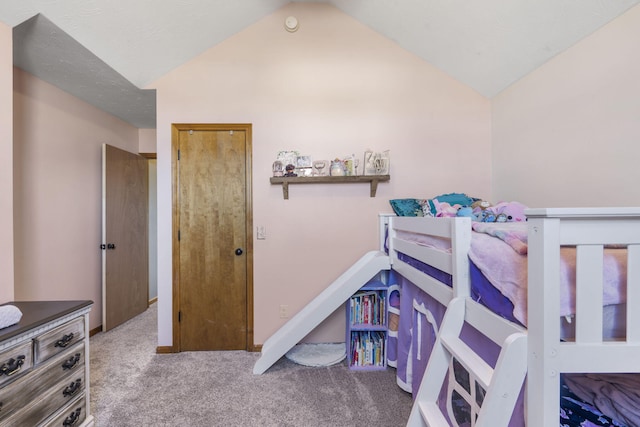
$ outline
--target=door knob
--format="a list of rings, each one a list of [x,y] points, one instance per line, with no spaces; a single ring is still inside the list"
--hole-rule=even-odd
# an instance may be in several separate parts
[[[111,249],[112,250],[116,248],[116,245],[112,243],[108,243],[107,245],[107,249]]]
[[[237,248],[235,251],[235,255],[238,256],[239,256],[243,254],[243,250],[241,248]]]

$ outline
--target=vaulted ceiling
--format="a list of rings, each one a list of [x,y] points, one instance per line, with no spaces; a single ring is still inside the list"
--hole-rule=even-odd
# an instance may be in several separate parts
[[[17,0],[0,2],[0,20],[14,29],[14,65],[140,128],[155,128],[155,91],[141,89],[161,76],[290,2],[285,0],[89,0]],[[324,0],[369,27],[487,97],[492,97],[545,62],[640,2],[635,0]]]

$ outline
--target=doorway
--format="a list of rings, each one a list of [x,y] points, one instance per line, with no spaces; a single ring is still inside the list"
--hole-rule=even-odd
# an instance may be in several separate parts
[[[141,156],[103,143],[102,152],[102,319],[102,331],[108,331],[147,310],[149,300],[148,241],[148,167],[147,160]]]
[[[172,129],[173,230],[173,351],[248,350],[253,348],[253,291],[252,260],[253,250],[251,198],[251,124],[173,124]]]
[[[148,211],[149,225],[148,229],[149,251],[149,305],[157,302],[158,289],[157,284],[157,271],[158,267],[157,262],[157,157],[156,153],[141,153],[139,154],[148,159],[148,194]]]

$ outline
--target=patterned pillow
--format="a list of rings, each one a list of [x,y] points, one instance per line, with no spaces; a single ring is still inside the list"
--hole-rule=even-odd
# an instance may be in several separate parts
[[[420,206],[423,211],[425,216],[435,216],[437,213],[433,199],[436,199],[438,202],[442,203],[446,202],[453,206],[457,204],[463,206],[470,206],[477,199],[470,197],[463,193],[450,193],[437,196],[432,199],[428,199],[420,201]]]
[[[424,199],[419,201],[419,204],[423,213],[423,216],[435,216],[435,206],[432,211],[432,206],[434,206],[432,199]]]
[[[422,209],[417,199],[409,198],[405,199],[393,199],[389,201],[396,215],[401,216],[422,216]]]

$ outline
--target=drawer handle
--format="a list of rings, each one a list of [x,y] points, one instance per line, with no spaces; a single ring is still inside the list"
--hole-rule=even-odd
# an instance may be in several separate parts
[[[81,355],[80,353],[76,353],[76,354],[67,360],[62,364],[62,368],[63,370],[67,370],[71,369],[80,361]]]
[[[81,408],[78,408],[70,414],[63,422],[63,426],[73,426],[79,421],[81,412]]]
[[[55,343],[55,347],[60,347],[64,348],[68,346],[74,338],[74,334],[70,333],[65,335],[59,340]]]
[[[25,359],[25,355],[17,356],[17,359],[12,358],[0,367],[0,375],[5,375],[10,376],[20,371],[21,368],[24,363]]]
[[[69,397],[75,395],[81,388],[81,379],[77,379],[77,380],[73,382],[68,386],[64,389],[63,394],[64,397]]]

